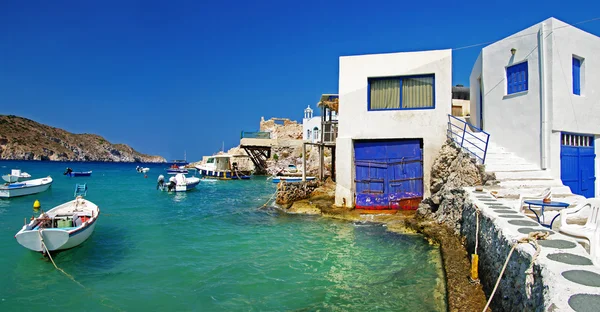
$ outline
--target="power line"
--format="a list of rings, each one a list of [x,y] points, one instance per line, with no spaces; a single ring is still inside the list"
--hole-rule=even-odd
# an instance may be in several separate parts
[[[594,18],[578,22],[573,24],[569,24],[562,26],[554,28],[551,32],[555,31],[562,28],[571,27],[575,25],[579,25],[595,21],[600,20],[600,17],[595,17],[597,18]],[[461,50],[476,47],[493,43],[498,41],[487,41],[489,42],[484,42],[470,45],[456,48],[452,48],[453,51]],[[530,33],[512,37],[508,38],[509,39],[515,39],[538,34],[538,32],[533,32],[535,33]]]

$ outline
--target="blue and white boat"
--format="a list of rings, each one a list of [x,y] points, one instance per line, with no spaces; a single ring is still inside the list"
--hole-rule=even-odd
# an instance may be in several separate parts
[[[275,176],[272,178],[272,182],[274,183],[278,183],[282,181],[286,182],[287,183],[300,182],[302,181],[302,177],[292,176]],[[309,176],[311,177],[306,177],[306,181],[316,180],[315,179],[315,177]]]
[[[91,176],[92,172],[93,171],[77,172],[73,171],[71,168],[67,168],[65,172],[62,174],[71,177],[76,177]]]
[[[4,185],[0,185],[0,197],[7,198],[29,195],[39,193],[47,190],[51,185],[53,181],[51,177],[46,177],[44,178],[36,179],[10,183],[10,182],[5,183]]]
[[[82,195],[78,195],[75,199],[55,207],[48,211],[41,213],[38,217],[33,219],[20,230],[15,236],[19,244],[30,250],[43,253],[72,248],[82,243],[90,237],[94,230],[100,213],[100,210],[97,205],[86,199]]]

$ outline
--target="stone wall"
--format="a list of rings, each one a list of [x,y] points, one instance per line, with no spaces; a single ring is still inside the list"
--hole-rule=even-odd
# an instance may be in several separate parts
[[[528,299],[526,287],[526,273],[531,261],[532,246],[523,244],[514,251],[490,306],[493,311],[545,311],[544,292],[545,288],[541,274],[541,268],[534,264],[533,271],[534,282],[531,287],[531,295]],[[488,297],[491,293],[513,244],[503,233],[502,229],[494,224],[493,220],[482,213],[479,217],[479,236],[477,253],[479,257],[478,271],[483,289]],[[477,221],[475,205],[467,199],[462,210],[461,234],[465,237],[467,252],[474,254]]]

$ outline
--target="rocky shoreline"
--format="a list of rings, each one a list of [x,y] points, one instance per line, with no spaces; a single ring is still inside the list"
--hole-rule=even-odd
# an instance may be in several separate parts
[[[432,196],[424,200],[417,211],[364,211],[334,206],[335,194],[335,183],[329,179],[325,182],[283,183],[278,184],[277,198],[273,207],[287,214],[319,215],[323,217],[354,222],[371,222],[385,225],[389,231],[401,234],[420,233],[431,243],[439,246],[442,257],[442,264],[446,279],[446,299],[448,311],[482,311],[488,301],[480,284],[471,283],[469,279],[471,266],[464,239],[460,234],[463,207],[466,196],[462,190],[463,186],[479,185],[495,178],[483,175],[483,170],[453,144],[449,142],[444,145],[434,164],[432,172]]]
[[[94,134],[75,134],[56,128],[41,124],[29,119],[10,115],[0,115],[0,160],[29,160],[52,161],[89,161],[112,162],[132,162],[163,163],[167,161],[164,157],[142,154],[125,144],[112,144],[102,137]]]

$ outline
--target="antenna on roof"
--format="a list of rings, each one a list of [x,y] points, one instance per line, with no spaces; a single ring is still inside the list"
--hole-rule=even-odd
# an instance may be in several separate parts
[[[222,143],[222,150],[220,151],[224,152],[224,140]]]

